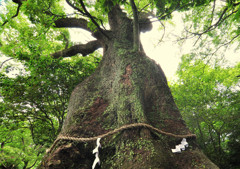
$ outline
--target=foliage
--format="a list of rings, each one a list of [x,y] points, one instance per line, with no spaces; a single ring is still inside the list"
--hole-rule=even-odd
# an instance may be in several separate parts
[[[53,60],[50,58],[37,59],[27,63],[28,65],[29,74],[24,76],[18,76],[14,78],[10,78],[3,74],[1,77],[1,83],[0,85],[4,103],[4,110],[7,114],[8,118],[16,119],[16,115],[21,120],[25,119],[29,121],[32,129],[33,139],[36,137],[36,143],[42,144],[45,142],[52,142],[56,135],[60,131],[67,108],[67,105],[70,94],[74,86],[91,74],[94,70],[99,59],[98,57],[90,57],[84,58],[75,57],[77,58],[66,60]],[[34,131],[36,125],[37,129],[42,128],[45,130],[41,131]],[[43,140],[39,139],[40,135],[42,138],[47,137]]]
[[[30,141],[23,144],[28,145],[33,144],[33,150],[25,150],[25,153],[29,153],[34,150],[36,150],[35,146],[50,146],[50,145],[60,131],[67,109],[68,102],[71,92],[76,85],[77,84],[88,76],[95,70],[96,66],[100,59],[100,57],[89,56],[85,58],[81,57],[77,57],[70,59],[62,60],[52,60],[51,58],[33,59],[29,62],[25,63],[27,66],[28,74],[19,75],[14,78],[9,78],[7,75],[1,74],[1,81],[0,85],[1,89],[1,93],[3,100],[0,107],[1,111],[1,118],[3,119],[0,124],[1,128],[7,125],[7,130],[1,131],[1,136],[6,135],[6,137],[2,137],[2,139],[8,139],[11,132],[18,133],[13,140],[26,139]],[[16,148],[11,145],[15,145],[13,141],[6,144],[3,154],[6,154],[5,158],[9,157],[5,149]],[[15,156],[16,160],[14,161],[21,161],[22,156]],[[24,126],[24,130],[18,130],[18,125]],[[17,149],[22,149],[24,145],[20,145]],[[41,159],[40,156],[36,156],[37,160]],[[17,136],[23,132],[24,132],[22,136]],[[30,165],[31,161],[26,161]],[[13,125],[9,130],[9,126]],[[34,152],[38,154],[38,151]]]
[[[41,159],[44,153],[44,147],[40,145],[35,145],[33,142],[31,135],[30,130],[27,130],[26,122],[25,124],[22,120],[22,122],[15,124],[13,120],[2,120],[0,131],[1,135],[0,141],[1,143],[0,153],[1,151],[0,162],[0,166],[4,168],[31,168],[31,166],[37,165]]]
[[[155,15],[159,20],[172,18],[171,17],[173,12],[176,11],[184,11],[188,10],[193,7],[202,5],[207,4],[211,2],[211,0],[183,0],[179,1],[171,0],[142,0],[137,1],[135,0],[135,3],[137,7],[139,12],[144,12],[148,13],[149,12]],[[128,16],[132,17],[132,9],[130,4],[129,1],[123,0],[102,0],[100,1],[84,1],[85,6],[89,8],[90,13],[95,19],[98,24],[107,26],[108,17],[107,13],[117,4],[121,5],[126,11]],[[81,5],[79,1],[71,0],[70,2],[76,6],[77,8],[83,11]],[[89,26],[94,30],[95,26],[90,20]]]
[[[233,67],[222,68],[219,62],[217,62],[212,66],[199,59],[192,59],[196,56],[191,55],[186,55],[182,57],[182,61],[177,72],[179,80],[171,84],[171,88],[176,102],[181,112],[183,117],[187,124],[194,133],[197,134],[199,144],[210,159],[222,168],[228,168],[240,166],[238,161],[236,161],[236,156],[240,154],[236,151],[239,149],[239,141],[240,123],[239,119],[240,115],[239,110],[240,110],[239,103],[240,99],[239,80],[236,76],[239,74],[240,63]]]
[[[69,95],[76,84],[82,81],[94,71],[100,59],[96,53],[84,58],[77,56],[70,58],[53,59],[50,54],[71,47],[73,43],[68,44],[69,34],[67,29],[60,29],[54,28],[54,20],[68,17],[60,4],[64,1],[44,0],[28,0],[23,2],[18,18],[12,18],[16,13],[17,5],[11,2],[7,3],[7,13],[0,13],[0,22],[9,21],[4,27],[0,27],[0,38],[1,52],[5,55],[13,58],[22,63],[23,68],[19,69],[21,73],[12,78],[7,75],[7,71],[14,69],[13,65],[9,65],[1,70],[0,92],[3,100],[0,105],[0,120],[1,142],[2,146],[0,151],[3,155],[0,160],[0,165],[11,167],[16,166],[20,168],[29,167],[38,162],[43,153],[44,146],[49,146],[61,129],[66,112]],[[239,154],[237,150],[239,137],[239,129],[237,121],[239,114],[239,91],[232,88],[236,81],[236,77],[239,73],[239,65],[234,68],[222,68],[216,65],[212,67],[199,60],[192,62],[192,55],[184,57],[178,73],[180,81],[172,86],[179,108],[185,112],[183,116],[193,131],[199,135],[199,144],[212,159],[221,166],[229,166],[238,162],[234,157]],[[183,0],[179,1],[169,0],[143,0],[136,3],[139,11],[152,12],[160,19],[169,19],[174,11],[194,10],[185,19],[186,23],[192,21],[193,25],[188,27],[188,33],[193,30],[198,32],[194,34],[202,37],[206,32],[211,38],[215,45],[225,44],[224,40],[228,38],[230,41],[239,37],[239,1],[228,1],[217,11],[214,6],[216,1],[210,0]],[[128,16],[132,17],[132,11],[128,1],[124,0],[79,1],[69,0],[76,9],[71,16],[88,20],[88,25],[92,30],[96,28],[94,20],[101,26],[106,25],[108,18],[107,14],[116,3],[124,6]],[[80,2],[84,2],[92,17],[87,16]],[[222,31],[213,31],[216,27],[220,27]],[[227,19],[216,22],[222,16]],[[222,162],[225,157],[229,162]],[[203,48],[204,40],[199,46]]]
[[[31,144],[34,146],[50,146],[50,145],[60,131],[64,118],[66,114],[69,97],[73,88],[81,81],[83,80],[95,70],[96,65],[100,58],[91,56],[86,58],[78,57],[72,59],[60,61],[61,60],[53,60],[50,58],[32,60],[31,65],[28,66],[29,71],[27,75],[10,78],[2,73],[1,78],[1,93],[3,100],[0,107],[1,111],[1,129],[6,125],[12,124],[14,128],[10,127],[10,129],[1,132],[1,136],[6,135],[6,138],[2,136],[2,139],[7,139],[10,132],[21,133],[23,130],[19,131],[17,126],[21,124],[25,125],[24,130],[29,135],[24,134],[22,138],[31,140]],[[10,145],[6,144],[8,148],[14,148],[12,140]],[[15,138],[16,140],[21,138],[19,135],[20,138]],[[19,159],[16,155],[16,160]],[[20,150],[22,147],[18,147]],[[26,145],[30,143],[29,141]]]
[[[222,1],[218,0],[214,0],[213,2],[207,3],[203,6],[197,6],[186,12],[185,13],[184,21],[185,25],[185,31],[183,32],[183,36],[182,40],[195,37],[195,47],[194,52],[197,48],[201,53],[212,56],[219,50],[223,51],[225,48],[225,50],[231,45],[232,45],[235,41],[237,45],[231,47],[239,50],[239,38],[240,32],[239,25],[240,3],[238,0]]]
[[[17,19],[10,20],[1,30],[1,35],[0,39],[2,56],[11,56],[16,62],[12,64],[5,63],[1,69],[0,78],[0,90],[2,103],[0,101],[0,136],[1,150],[0,166],[5,167],[29,168],[34,165],[37,165],[42,158],[44,151],[53,141],[58,133],[60,132],[67,109],[68,102],[71,92],[76,85],[90,75],[94,71],[101,59],[100,54],[94,53],[86,57],[76,56],[71,58],[59,59],[54,59],[49,55],[58,50],[65,48],[68,43],[69,35],[68,30],[64,29],[49,28],[49,25],[41,24],[47,20],[52,22],[52,18],[48,18],[48,16],[37,16],[36,12],[31,14],[35,17],[29,16],[30,20],[24,15],[19,15]],[[34,1],[31,5],[40,9],[35,11],[41,11],[40,7],[46,5],[51,4],[45,1],[38,2]],[[15,11],[15,5],[7,4],[9,18]],[[27,8],[32,2],[28,1],[26,6],[25,14],[31,13],[33,9]],[[60,9],[54,7],[54,12],[61,11]],[[54,0],[51,5],[56,5]],[[8,76],[13,72],[14,76]],[[6,17],[2,13],[2,18]],[[34,3],[41,3],[37,5]],[[69,45],[73,45],[71,42]]]

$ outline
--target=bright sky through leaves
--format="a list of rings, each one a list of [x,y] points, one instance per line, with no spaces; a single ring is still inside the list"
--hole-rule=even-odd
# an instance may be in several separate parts
[[[182,19],[182,15],[176,11],[171,22],[172,26],[170,23],[166,23],[165,28],[166,26],[166,31],[163,40],[164,41],[160,41],[163,35],[163,28],[160,22],[153,22],[153,28],[150,32],[142,33],[141,36],[141,41],[147,56],[155,60],[162,68],[166,76],[170,80],[175,78],[175,74],[182,55],[190,52],[193,47],[195,40],[187,40],[184,45],[185,46],[180,47],[177,42],[177,36],[180,37],[182,32],[184,28]],[[71,40],[76,43],[82,42],[84,43],[93,39],[90,33],[86,31],[73,28],[74,29],[69,29],[71,36]],[[228,66],[233,65],[240,61],[237,53],[230,49],[225,52],[225,56],[229,62]],[[72,8],[65,7],[69,14],[71,9]],[[154,21],[155,19],[151,19]]]
[[[153,59],[159,64],[160,64],[165,74],[168,79],[175,79],[175,74],[182,55],[190,52],[193,47],[194,40],[187,40],[184,46],[180,47],[176,42],[177,36],[181,36],[181,33],[184,28],[181,16],[181,14],[175,12],[172,21],[173,25],[168,23],[165,25],[166,29],[165,35],[162,42],[160,40],[163,35],[163,28],[160,22],[153,22],[153,28],[150,32],[142,33],[141,37],[141,41],[143,45],[145,51],[148,56]],[[71,39],[73,42],[78,43],[80,42],[83,43],[87,42],[93,39],[90,33],[86,31],[74,28],[70,29]],[[225,53],[225,57],[229,62],[227,66],[235,65],[236,63],[240,61],[240,57],[238,57],[238,51],[236,54],[233,49],[229,49]],[[67,13],[71,13],[73,9],[65,3],[65,8]],[[4,7],[5,2],[0,0],[0,3],[2,3],[2,6],[0,6],[0,11],[2,11]],[[0,62],[3,62],[7,58],[0,56]],[[157,19],[153,19],[153,21],[155,20]]]

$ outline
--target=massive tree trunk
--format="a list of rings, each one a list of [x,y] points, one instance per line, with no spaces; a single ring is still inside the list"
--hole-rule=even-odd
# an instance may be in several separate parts
[[[86,138],[94,137],[108,132],[128,124],[139,123],[145,123],[169,133],[180,135],[192,135],[186,126],[174,101],[165,76],[161,68],[152,60],[146,56],[142,48],[140,51],[133,50],[133,28],[132,21],[123,13],[119,7],[115,7],[109,14],[109,23],[112,31],[104,31],[109,36],[107,37],[97,31],[94,35],[104,48],[103,58],[97,70],[87,79],[76,87],[72,93],[69,104],[67,117],[66,118],[60,135],[63,136]],[[101,139],[101,143],[102,147],[100,151],[101,168],[107,169],[110,168],[141,168],[145,169],[150,168],[217,168],[198,148],[195,142],[195,138],[187,138],[190,147],[181,153],[174,154],[170,151],[181,142],[181,138],[173,137],[161,134],[143,127],[125,129]],[[66,139],[60,140],[45,157],[40,168],[83,168],[90,169],[95,158],[92,152],[96,145],[96,141],[71,141]],[[142,31],[150,27],[148,22],[139,27]]]

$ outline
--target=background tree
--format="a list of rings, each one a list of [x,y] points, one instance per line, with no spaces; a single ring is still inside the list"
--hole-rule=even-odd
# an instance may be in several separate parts
[[[239,49],[239,37],[240,33],[239,26],[239,13],[240,15],[239,8],[240,2],[237,0],[229,1],[213,0],[208,4],[203,7],[196,7],[189,11],[185,13],[184,21],[185,25],[185,30],[182,37],[178,40],[183,40],[191,38],[195,38],[195,48],[192,48],[195,54],[197,49],[200,49],[198,55],[201,56],[205,55],[205,57],[214,55],[217,52],[226,50],[231,47],[232,48]],[[216,56],[220,56],[219,54]]]
[[[1,55],[10,56],[11,58],[6,59],[1,63],[0,86],[1,95],[0,114],[1,119],[0,124],[1,129],[0,134],[1,151],[0,164],[1,168],[30,168],[39,165],[46,148],[50,146],[60,131],[66,114],[68,102],[71,92],[76,85],[90,75],[95,69],[101,59],[101,55],[97,53],[84,58],[79,55],[71,58],[59,59],[53,59],[46,53],[62,48],[72,47],[73,43],[69,42],[69,35],[67,30],[51,30],[39,24],[33,24],[27,19],[23,15],[19,15],[15,20],[11,20],[7,23],[1,33]],[[8,30],[18,36],[14,37],[8,35]],[[8,8],[13,9],[12,3],[8,3]]]
[[[39,163],[44,154],[45,147],[39,144],[37,146],[33,141],[32,139],[30,130],[28,130],[28,125],[22,121],[17,123],[13,120],[8,119],[8,121],[6,118],[1,120],[1,124],[0,129],[1,137],[0,141],[1,143],[1,147],[0,151],[1,153],[0,160],[0,164],[1,168],[7,169],[10,168],[31,168],[34,166],[39,165]]]
[[[11,78],[3,73],[1,76],[1,93],[3,100],[1,104],[1,128],[5,130],[1,130],[1,143],[5,145],[3,151],[5,151],[8,146],[13,148],[15,144],[20,139],[27,139],[31,141],[30,143],[25,140],[25,146],[30,145],[43,147],[39,150],[42,154],[42,148],[49,147],[60,131],[65,116],[70,94],[74,86],[85,78],[94,71],[96,65],[100,57],[89,57],[85,58],[79,57],[78,57],[64,61],[56,60],[38,59],[36,60],[32,59],[32,64],[25,67],[29,71]],[[26,148],[26,153],[28,153],[31,158],[28,159],[34,159],[34,156],[30,155],[31,151]],[[15,156],[16,160],[23,161],[21,154],[20,156]],[[8,163],[17,166],[21,166],[21,163]],[[2,162],[8,162],[5,158],[0,160]],[[38,150],[34,147],[32,147],[32,151]],[[27,166],[31,166],[30,162],[25,165]],[[14,135],[10,133],[20,133]],[[18,152],[22,147],[18,147]],[[22,135],[23,130],[26,134]],[[42,158],[38,158],[34,160],[39,160]]]
[[[75,85],[92,73],[95,68],[96,64],[100,58],[99,57],[83,58],[77,57],[73,59],[64,61],[56,60],[50,60],[46,58],[42,59],[31,60],[31,65],[26,66],[29,70],[28,73],[11,78],[3,74],[1,77],[1,93],[4,101],[3,112],[3,116],[6,116],[10,119],[14,119],[19,118],[19,121],[25,120],[29,122],[34,142],[43,144],[47,142],[51,143],[59,132],[60,132],[66,112],[69,96]],[[44,130],[39,130],[41,128]]]
[[[179,79],[174,83],[171,86],[175,100],[182,114],[184,119],[190,128],[192,132],[196,133],[198,137],[198,143],[208,157],[222,168],[239,168],[239,163],[234,159],[240,155],[236,151],[232,151],[231,145],[235,145],[235,149],[238,150],[239,144],[237,140],[239,139],[238,131],[239,125],[239,107],[237,103],[239,102],[239,82],[238,84],[239,79],[235,76],[239,74],[239,63],[234,67],[230,67],[224,68],[219,65],[221,65],[219,61],[217,61],[213,64],[207,64],[201,59],[193,59],[196,58],[193,53],[192,55],[186,55],[182,57],[182,61],[177,72],[178,77]]]
[[[200,145],[207,155],[217,164],[222,168],[238,168],[239,164],[236,159],[240,157],[238,152],[239,148],[239,145],[236,127],[239,128],[238,122],[239,116],[239,108],[235,103],[238,99],[239,90],[237,86],[239,86],[239,74],[239,65],[231,61],[232,64],[236,64],[234,68],[227,66],[231,64],[225,62],[226,51],[235,49],[235,53],[239,48],[239,31],[238,27],[239,11],[239,1],[214,1],[203,8],[197,7],[186,13],[184,20],[185,28],[184,36],[178,40],[185,40],[189,38],[195,38],[194,47],[191,51],[192,53],[184,58],[178,72],[178,76],[181,82],[174,84],[173,92],[176,97],[176,101],[180,109],[189,109],[189,113],[185,111],[182,114],[192,130],[197,130],[196,133],[202,140],[199,139]],[[191,98],[195,100],[197,104],[191,104],[191,99],[187,99],[190,103],[188,108],[182,99],[186,99],[187,94]],[[194,89],[187,89],[181,84],[185,84],[188,87],[193,86]],[[228,53],[227,56],[236,60],[236,58],[232,57],[232,53]],[[201,103],[196,100],[196,98],[204,98]],[[196,89],[203,88],[206,87],[206,92]],[[198,117],[198,122],[192,120]],[[207,80],[203,82],[203,79],[208,76]],[[219,106],[210,106],[208,105],[215,104]],[[215,132],[207,132],[207,130],[213,131]],[[207,73],[210,69],[211,74]],[[181,93],[187,91],[189,93]],[[196,69],[192,66],[196,66]],[[195,112],[192,118],[193,112]],[[195,125],[199,123],[201,125]]]
[[[22,3],[21,9],[24,11],[23,19],[29,18],[32,24],[37,25],[44,25],[45,27],[39,31],[40,35],[49,31],[53,33],[54,28],[68,28],[75,27],[84,29],[90,32],[97,39],[84,44],[74,45],[66,49],[62,45],[59,49],[52,47],[44,52],[39,52],[42,47],[41,43],[33,44],[35,54],[34,57],[40,59],[45,57],[58,58],[63,58],[75,55],[79,53],[85,56],[91,53],[100,47],[104,48],[103,59],[95,72],[75,88],[71,96],[68,108],[68,112],[60,134],[64,136],[81,137],[90,137],[102,134],[119,127],[127,124],[144,122],[170,133],[181,135],[193,136],[187,128],[182,119],[178,109],[175,104],[168,86],[165,76],[160,67],[146,56],[138,40],[139,32],[143,31],[147,31],[151,29],[151,24],[148,18],[139,19],[142,11],[148,12],[156,8],[156,14],[159,20],[171,18],[171,12],[188,10],[190,8],[209,4],[209,1],[191,1],[187,0],[177,1],[130,1],[131,5],[126,1],[117,0],[113,1],[106,0],[93,2],[83,1],[66,1],[76,12],[71,16],[64,13],[62,9],[58,4],[59,1],[35,1],[29,0]],[[180,139],[160,135],[145,128],[140,128],[136,130],[128,130],[115,134],[114,137],[104,139],[101,157],[103,168],[169,168],[170,165],[173,168],[217,168],[214,164],[209,161],[197,147],[194,140],[189,140],[191,148],[181,154],[172,154],[170,149],[179,143]],[[41,168],[89,168],[94,160],[91,151],[94,145],[92,142],[82,143],[77,142],[61,141],[53,149],[42,162]],[[20,44],[23,49],[14,50],[13,57],[30,62],[33,55],[29,55],[29,50],[23,50],[26,44],[25,43],[5,43],[8,49],[10,45],[16,46]],[[2,16],[4,23],[7,19],[6,29],[16,26],[11,18],[14,13],[10,11],[7,16]],[[12,32],[19,36],[25,32]],[[108,22],[110,29],[105,30]],[[127,13],[123,12],[121,8],[125,9]],[[14,42],[13,37],[10,41]]]

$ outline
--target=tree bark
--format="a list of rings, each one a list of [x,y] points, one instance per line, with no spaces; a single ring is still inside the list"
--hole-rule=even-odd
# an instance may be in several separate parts
[[[93,53],[93,52],[103,46],[101,44],[99,41],[95,40],[93,41],[91,41],[86,44],[80,44],[69,47],[71,48],[64,49],[64,50],[53,53],[52,56],[53,58],[68,57],[73,56],[77,54],[82,54],[84,56],[89,55],[87,54]]]
[[[138,123],[146,123],[164,131],[179,135],[192,134],[186,126],[174,101],[165,76],[159,65],[145,55],[144,51],[133,51],[133,27],[132,22],[120,8],[116,5],[109,14],[109,24],[112,31],[106,32],[111,39],[97,39],[104,42],[104,53],[102,61],[96,71],[87,79],[76,87],[72,93],[69,104],[68,112],[60,135],[74,137],[87,138],[97,136],[108,132],[127,124]],[[174,154],[170,151],[182,140],[174,137],[165,136],[147,129],[141,128],[129,129],[104,138],[101,141],[102,148],[100,152],[101,168],[137,168],[141,169],[152,168],[180,168],[184,169],[201,168],[208,168],[213,169],[217,168],[198,148],[195,139],[187,139],[191,147],[179,154]],[[40,168],[91,168],[95,157],[91,152],[96,146],[95,141],[80,142],[63,140],[57,143],[52,150],[44,158]]]
[[[60,28],[81,28],[90,32],[93,32],[88,28],[87,24],[88,26],[88,22],[85,19],[81,18],[61,18],[57,20],[53,23],[55,23],[55,27]]]
[[[130,2],[133,14],[133,48],[135,51],[139,51],[140,47],[140,42],[139,29],[139,25],[138,12],[137,8],[135,4],[134,0],[130,0]]]

